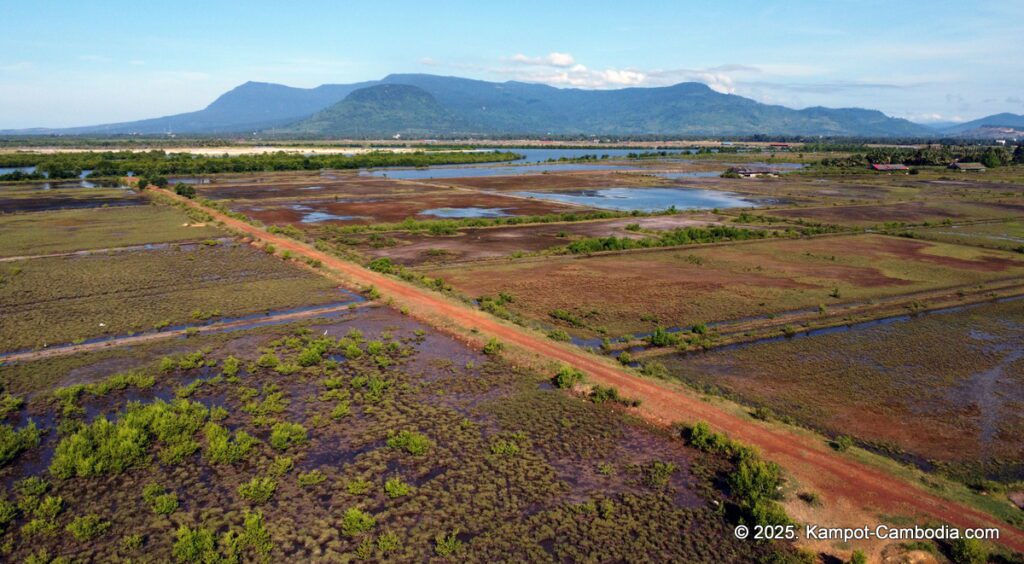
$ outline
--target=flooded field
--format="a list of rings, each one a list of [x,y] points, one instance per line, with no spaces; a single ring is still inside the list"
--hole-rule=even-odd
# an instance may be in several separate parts
[[[117,188],[78,188],[43,190],[29,186],[19,188],[0,188],[0,214],[47,211],[52,210],[134,206],[145,204],[148,201],[133,192]]]
[[[718,351],[660,358],[672,375],[701,388],[714,388],[833,435],[848,435],[870,447],[930,468],[937,468],[970,480],[984,478],[1012,481],[1024,479],[1024,444],[1018,440],[1024,429],[1024,355],[1019,344],[1024,341],[1024,300],[1011,300],[844,330],[824,331],[816,335],[724,348]]]
[[[355,198],[344,200],[327,200],[305,199],[295,203],[280,201],[256,204],[240,202],[231,204],[232,209],[271,225],[331,222],[363,224],[400,222],[408,218],[421,219],[437,219],[443,217],[494,217],[493,210],[500,210],[503,215],[540,215],[573,211],[579,207],[549,202],[493,194],[450,191],[442,193],[430,192],[413,196],[396,196],[376,198]],[[438,215],[436,210],[448,210],[447,215]],[[473,210],[484,210],[483,215]]]
[[[677,561],[759,559],[792,552],[785,544],[747,543],[733,539],[725,516],[710,507],[728,501],[713,477],[733,466],[727,460],[686,448],[681,441],[602,405],[575,399],[543,383],[549,376],[519,370],[437,334],[389,310],[375,309],[345,318],[151,346],[126,357],[109,352],[78,358],[73,363],[16,365],[2,376],[24,382],[41,373],[55,379],[51,388],[28,395],[26,404],[6,419],[15,428],[25,428],[30,418],[45,431],[39,444],[19,453],[0,472],[15,501],[25,507],[59,505],[39,518],[15,517],[9,554],[16,559],[44,548],[75,559],[100,560],[145,556],[162,560],[183,549],[185,537],[238,535],[234,553],[248,559],[294,560],[367,558],[413,560],[439,553],[465,558],[538,560],[636,556]],[[55,530],[88,520],[101,530],[85,544],[61,535],[33,535],[42,526]],[[137,433],[141,440],[116,452],[104,451],[101,428],[120,434]],[[611,529],[601,523],[613,516],[631,526]],[[213,554],[229,549],[214,542]]]
[[[666,188],[608,188],[573,192],[517,192],[518,195],[527,197],[586,206],[595,208],[628,211],[640,211],[651,212],[674,208],[682,210],[745,207],[756,207],[758,203],[729,193],[696,189]]]

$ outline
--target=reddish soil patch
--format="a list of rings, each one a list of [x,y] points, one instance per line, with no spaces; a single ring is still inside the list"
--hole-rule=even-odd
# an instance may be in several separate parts
[[[505,215],[541,215],[579,211],[584,208],[531,199],[465,192],[430,193],[413,196],[383,197],[378,199],[322,200],[299,200],[289,204],[282,203],[266,206],[243,204],[232,205],[232,209],[245,214],[267,224],[303,224],[303,218],[309,218],[311,213],[319,212],[333,216],[354,218],[346,220],[329,219],[313,223],[359,224],[400,222],[407,218],[423,220],[443,218],[432,215],[423,215],[423,211],[440,208],[481,208],[491,210],[501,209]]]
[[[997,272],[1020,266],[1021,262],[1007,256],[1000,256],[994,253],[985,254],[974,259],[965,259],[933,254],[926,251],[936,247],[933,243],[893,237],[878,237],[866,238],[853,237],[844,239],[843,252],[870,257],[885,258],[895,256],[910,261],[934,264],[961,270]],[[835,247],[823,246],[823,252],[835,252]],[[813,242],[808,245],[814,246]]]
[[[400,264],[409,265],[466,261],[506,256],[515,252],[533,252],[566,245],[576,238],[615,236],[619,237],[642,238],[649,234],[626,230],[626,225],[639,224],[644,230],[666,230],[687,227],[699,227],[720,224],[715,215],[707,214],[679,214],[679,215],[638,218],[629,218],[571,223],[558,223],[522,226],[466,229],[453,236],[434,236],[418,233],[385,233],[378,236],[395,242],[395,246],[383,247],[376,246],[366,237],[361,237],[366,243],[359,246],[360,250],[374,257],[387,257]]]
[[[260,182],[198,185],[197,190],[202,196],[212,199],[254,199],[277,198],[317,198],[327,196],[358,197],[415,193],[430,191],[429,187],[410,182],[398,181],[384,178],[352,176],[343,180],[334,180],[323,177],[312,177],[289,182],[274,181],[267,183]]]
[[[789,218],[801,218],[824,223],[863,225],[870,225],[897,222],[914,224],[930,221],[980,219],[1017,216],[1024,214],[1024,204],[992,202],[928,202],[915,201],[894,204],[824,207],[816,208],[777,210],[773,211],[772,215]]]

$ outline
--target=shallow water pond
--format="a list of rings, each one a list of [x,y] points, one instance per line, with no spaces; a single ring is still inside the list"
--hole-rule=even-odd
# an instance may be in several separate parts
[[[710,190],[675,188],[609,188],[597,190],[583,190],[572,192],[516,192],[520,196],[581,205],[598,208],[626,211],[642,211],[649,212],[667,209],[673,206],[678,209],[701,209],[747,207],[758,206],[757,202],[743,198],[732,193]]]

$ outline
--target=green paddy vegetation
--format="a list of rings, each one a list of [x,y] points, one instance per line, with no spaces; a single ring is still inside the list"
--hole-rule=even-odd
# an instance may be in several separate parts
[[[212,226],[198,225],[180,210],[166,206],[134,206],[127,208],[108,208],[65,210],[25,214],[0,215],[0,256],[38,255],[104,248],[163,243],[187,240],[202,240],[219,237],[224,234]]]
[[[1009,250],[1024,254],[1024,220],[1009,220],[1004,222],[981,223],[966,225],[933,227],[928,229],[919,229],[907,232],[908,236],[930,240],[989,248]]]
[[[372,559],[376,560],[539,561],[637,558],[667,561],[793,560],[798,555],[788,544],[737,542],[730,533],[736,520],[755,518],[750,510],[763,502],[762,486],[780,478],[730,455],[686,447],[678,437],[635,421],[614,408],[577,399],[542,384],[549,376],[521,370],[421,328],[396,313],[376,309],[345,322],[271,328],[237,337],[213,336],[178,344],[180,352],[161,360],[150,347],[136,352],[130,373],[95,370],[86,382],[68,372],[55,391],[38,391],[6,418],[20,428],[32,417],[41,420],[42,443],[24,448],[2,470],[0,549],[5,559],[138,560],[200,562]]]
[[[805,239],[785,239],[745,242],[729,245],[587,257],[492,263],[431,270],[424,272],[469,297],[505,295],[515,299],[501,304],[510,314],[552,325],[579,336],[616,336],[651,331],[658,327],[681,326],[819,307],[853,301],[864,301],[1024,275],[1024,258],[1015,253],[877,235],[853,235]]]
[[[172,325],[200,322],[219,317],[229,317],[341,300],[334,285],[324,278],[277,259],[246,245],[228,243],[135,252],[32,259],[0,263],[0,308],[4,313],[4,321],[0,327],[0,350],[7,351],[65,343],[106,335],[120,335]]]

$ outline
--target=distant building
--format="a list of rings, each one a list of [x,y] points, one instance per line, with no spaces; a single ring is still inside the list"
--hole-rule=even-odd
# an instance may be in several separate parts
[[[909,171],[908,167],[902,164],[886,164],[874,163],[870,165],[870,169],[877,171],[893,172],[898,171]]]
[[[982,172],[986,170],[985,166],[983,164],[975,162],[955,162],[950,165],[949,168],[955,170],[961,171],[978,172]]]
[[[738,176],[746,178],[767,177],[774,177],[779,176],[779,172],[775,169],[767,166],[742,166],[731,168],[728,172],[734,173]]]
[[[772,143],[768,146],[773,149],[783,149],[788,150],[791,146],[787,143]]]

